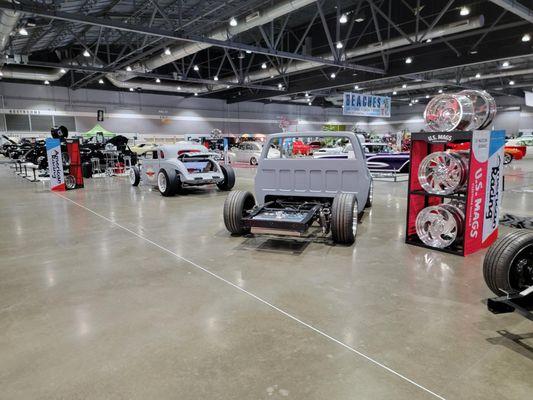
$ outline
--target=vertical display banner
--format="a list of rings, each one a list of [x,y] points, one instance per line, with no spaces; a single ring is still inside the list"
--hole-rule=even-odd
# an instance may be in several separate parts
[[[50,181],[50,189],[53,191],[65,191],[66,189],[64,177],[63,165],[61,149],[61,144],[60,139],[46,138],[46,147],[49,171]]]
[[[390,118],[391,114],[391,98],[384,96],[377,96],[369,94],[345,92],[343,98],[343,115],[358,116],[375,117]]]
[[[502,199],[503,185],[503,166],[505,139],[505,130],[490,131],[490,137],[489,154],[487,164],[486,190],[485,205],[485,210],[484,217],[482,243],[483,247],[489,246],[496,240],[498,233],[499,215],[499,211]]]

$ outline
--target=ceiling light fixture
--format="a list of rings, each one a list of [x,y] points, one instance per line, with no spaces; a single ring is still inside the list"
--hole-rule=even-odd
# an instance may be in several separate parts
[[[131,72],[132,70],[131,66],[127,66],[126,69],[126,71]]]
[[[510,82],[509,80],[509,85],[511,85],[511,86],[515,84],[515,83],[512,79]]]
[[[198,93],[196,92],[194,92],[194,96],[198,96]]]
[[[427,40],[426,38],[426,43],[431,43],[432,41],[431,37],[430,39],[429,37]]]
[[[249,50],[246,50],[247,55],[248,54],[251,54],[253,52]]]
[[[336,48],[338,49],[342,49],[343,47],[343,45],[341,41],[338,41],[336,44]]]
[[[104,84],[104,80],[103,79],[99,79],[98,83],[100,84]]]
[[[470,9],[468,7],[464,6],[460,8],[460,15],[462,16],[466,16],[470,14]]]
[[[199,71],[199,69],[198,65],[194,65],[193,70],[195,71]]]
[[[394,90],[392,93],[392,95],[397,95],[397,91]]]
[[[413,106],[413,102],[412,104],[410,101],[409,106]]]
[[[214,81],[218,81],[219,80],[218,76],[215,75],[213,79]]]
[[[282,89],[283,87],[282,83],[278,83],[278,85],[277,85],[279,89]]]
[[[406,64],[410,64],[414,61],[413,60],[411,57],[407,57],[405,60],[405,61]]]
[[[529,42],[531,39],[531,35],[527,33],[523,35],[521,39],[522,42]]]
[[[83,56],[86,57],[90,57],[90,54],[88,50],[86,50],[83,52]]]
[[[407,88],[407,84],[403,84],[402,87],[402,88],[406,89],[404,88]]]
[[[365,18],[361,16],[356,18],[355,17],[355,22],[360,23],[364,21],[365,19]]]
[[[235,17],[232,17],[229,22],[229,25],[233,27],[237,26],[238,24],[237,19],[236,21]]]
[[[309,93],[307,92],[305,92],[305,97],[309,97]]]
[[[480,73],[476,73],[475,77],[476,79],[480,79],[481,78],[481,74]]]
[[[27,36],[28,35],[28,31],[23,27],[21,27],[18,32],[19,32],[19,34],[23,36]]]
[[[66,73],[66,70],[63,68],[61,68],[60,71],[63,75],[64,74]]]
[[[155,82],[156,80],[156,83],[160,83],[161,82],[160,78],[156,78]]]
[[[354,89],[357,90],[359,89],[359,85],[354,85]]]
[[[429,95],[425,95],[425,97],[427,100],[430,96]]]
[[[508,61],[504,61],[502,64],[502,67],[506,68],[510,66],[510,63]]]
[[[134,90],[131,86],[129,89],[130,92],[133,92]]]
[[[47,80],[45,80],[44,83],[45,85],[49,85],[51,83]]]
[[[177,86],[176,90],[177,89],[179,91],[181,91],[181,86]]]
[[[441,89],[439,89],[438,93],[441,94],[443,93],[443,90]]]
[[[165,48],[164,53],[165,55],[169,56],[171,55],[171,51],[170,48]]]
[[[347,23],[348,19],[346,14],[342,14],[339,19],[339,21],[342,25],[343,24]]]
[[[468,52],[472,55],[474,55],[478,53],[478,51],[479,50],[473,49]]]
[[[261,66],[262,69],[267,69],[267,64],[266,63],[262,63]]]
[[[335,79],[336,77],[336,75],[333,71],[330,75],[331,80],[332,79]]]

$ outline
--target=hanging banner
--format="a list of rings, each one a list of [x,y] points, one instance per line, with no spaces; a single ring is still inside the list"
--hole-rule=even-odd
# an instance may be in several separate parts
[[[343,115],[358,116],[375,117],[390,118],[391,106],[391,98],[384,96],[376,96],[369,94],[345,92],[343,99]]]
[[[65,191],[66,189],[64,178],[63,164],[62,157],[61,148],[61,144],[60,139],[48,138],[46,140],[46,148],[48,161],[48,165],[50,180],[50,187],[52,191]]]

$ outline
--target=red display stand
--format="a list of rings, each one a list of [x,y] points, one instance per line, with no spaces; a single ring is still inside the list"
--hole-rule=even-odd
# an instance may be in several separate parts
[[[459,132],[453,132],[413,133],[411,139],[411,165],[409,177],[406,231],[406,243],[463,256],[473,253],[493,243],[498,234],[499,208],[501,198],[503,179],[503,149],[505,141],[505,131],[487,131]],[[468,149],[461,151],[467,166],[465,181],[459,190],[446,194],[436,194],[430,193],[424,189],[419,180],[419,169],[424,158],[432,153],[449,151],[453,152],[455,148]],[[421,211],[430,206],[437,206],[451,202],[461,208],[464,213],[461,232],[452,244],[443,248],[433,247],[423,242],[417,234],[416,225],[417,217]]]
[[[67,139],[66,144],[70,162],[69,167],[69,174],[75,178],[76,184],[75,189],[82,188],[84,187],[82,167],[80,151],[79,144],[79,139]]]

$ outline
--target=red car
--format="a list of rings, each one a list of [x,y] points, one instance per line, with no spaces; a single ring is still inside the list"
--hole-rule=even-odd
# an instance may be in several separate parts
[[[508,164],[515,160],[520,160],[525,156],[527,147],[525,146],[507,146],[507,144],[504,148],[504,164]],[[467,150],[471,147],[469,142],[464,142],[455,144],[453,143],[449,144],[449,147],[455,150]]]
[[[312,152],[312,148],[311,147],[300,140],[295,140],[293,143],[293,147],[292,151],[293,155],[303,155],[308,156]]]

